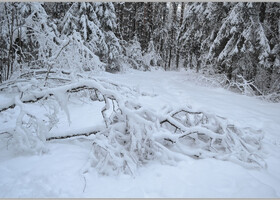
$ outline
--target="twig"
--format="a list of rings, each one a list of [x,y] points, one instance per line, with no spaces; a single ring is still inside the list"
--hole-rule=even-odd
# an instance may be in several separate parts
[[[61,48],[57,55],[53,58],[51,58],[51,61],[57,59],[60,54],[64,48],[70,44],[70,40],[68,40],[68,43]],[[45,80],[44,88],[46,85],[48,77],[53,65],[49,62],[49,67]]]
[[[62,136],[57,136],[46,138],[46,142],[47,141],[62,139],[66,139],[74,137],[85,136],[87,137],[94,134],[96,134],[100,131],[92,131],[94,132],[84,133],[77,134]]]

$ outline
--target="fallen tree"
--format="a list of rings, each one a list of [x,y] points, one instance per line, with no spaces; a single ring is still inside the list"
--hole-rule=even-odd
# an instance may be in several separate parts
[[[163,162],[167,162],[181,159],[186,155],[197,159],[210,157],[222,160],[227,160],[235,162],[245,167],[254,168],[265,168],[266,166],[261,154],[261,141],[263,137],[262,133],[249,128],[241,128],[227,122],[227,120],[221,117],[201,111],[194,111],[190,107],[186,106],[179,108],[170,108],[169,110],[159,114],[145,107],[137,101],[137,92],[125,87],[99,80],[84,80],[79,82],[53,88],[48,88],[43,90],[35,89],[32,84],[27,85],[17,85],[19,93],[14,100],[0,106],[0,113],[19,105],[20,113],[17,119],[15,129],[10,133],[13,139],[12,144],[16,145],[20,150],[43,153],[46,142],[52,140],[79,137],[86,137],[90,135],[93,143],[91,153],[87,167],[94,167],[102,174],[114,174],[123,173],[134,174],[138,167],[152,160],[159,160]],[[88,91],[90,100],[104,102],[104,106],[101,111],[105,126],[103,130],[99,131],[79,134],[74,133],[66,136],[46,138],[46,133],[50,131],[57,121],[57,111],[59,107],[67,114],[68,122],[71,122],[69,111],[67,106],[69,98],[79,98],[79,92]],[[50,108],[51,112],[44,120],[29,112],[25,105],[37,102],[40,101]],[[85,168],[85,173],[88,169],[89,168]]]

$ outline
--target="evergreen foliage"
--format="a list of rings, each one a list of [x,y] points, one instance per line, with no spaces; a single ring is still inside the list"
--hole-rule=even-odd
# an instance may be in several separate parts
[[[70,68],[74,70],[95,70],[104,68],[108,71],[118,71],[123,67],[121,63],[127,63],[130,67],[140,69],[149,69],[154,66],[160,65],[164,70],[177,69],[182,66],[188,69],[216,74],[226,74],[228,81],[238,81],[240,76],[249,81],[253,81],[259,91],[255,90],[256,94],[265,94],[280,93],[280,33],[280,4],[276,2],[259,3],[251,2],[203,2],[185,3],[173,2],[169,3],[163,2],[156,3],[148,2],[98,2],[50,3],[4,3],[0,4],[1,17],[1,41],[1,82],[9,79],[14,75],[26,70],[42,68]]]

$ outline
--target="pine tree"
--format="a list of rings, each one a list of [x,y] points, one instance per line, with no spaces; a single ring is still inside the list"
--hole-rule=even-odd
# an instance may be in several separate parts
[[[189,68],[193,68],[194,63],[198,72],[199,68],[199,56],[201,53],[200,49],[201,51],[202,36],[203,38],[202,32],[201,21],[199,18],[203,15],[200,15],[204,12],[205,8],[205,3],[189,3],[191,4],[187,4],[185,19],[182,26],[180,31],[181,31],[180,43],[182,46],[182,50],[185,54],[185,58],[189,66]]]
[[[268,65],[267,61],[267,57],[270,52],[270,47],[267,39],[262,25],[259,20],[258,11],[258,5],[250,3],[239,3],[233,7],[229,15],[225,20],[220,29],[210,49],[211,60],[216,56],[218,66],[221,66],[220,72],[226,72],[229,78],[235,74],[241,74],[247,79],[255,78],[260,68],[266,68]]]
[[[167,18],[167,3],[163,2],[160,2],[155,5],[155,10],[159,12],[154,12],[154,16],[153,21],[154,24],[153,39],[156,51],[160,53],[163,58],[165,39],[168,33],[167,32],[167,28],[166,24]]]
[[[109,64],[112,64],[112,62],[117,60],[119,57],[121,53],[121,46],[120,46],[118,38],[115,36],[114,31],[117,28],[115,11],[113,3],[108,2],[104,2],[102,3],[95,3],[96,9],[97,17],[100,22],[100,27],[104,34],[106,47],[102,53],[101,51],[101,59],[105,62]]]
[[[100,59],[108,52],[108,48],[106,43],[106,39],[99,20],[97,14],[97,4],[92,3],[81,2],[83,3],[73,3],[73,4],[66,13],[59,27],[62,35],[65,39],[70,38],[72,44],[69,46],[74,45],[76,49],[81,49],[72,56],[74,57],[80,57],[75,60],[80,60],[77,64],[80,68],[84,70],[97,69],[100,67]],[[78,63],[84,63],[82,65]],[[107,61],[104,59],[105,63]],[[98,56],[99,58],[95,57]]]
[[[269,42],[270,47],[271,51],[268,57],[267,61],[270,65],[271,66],[267,68],[267,73],[269,77],[267,82],[269,83],[269,88],[268,92],[276,91],[280,92],[280,26],[279,22],[280,16],[280,4],[275,2],[273,3],[267,2],[269,3],[261,3],[260,8],[260,22],[261,22],[268,40]]]

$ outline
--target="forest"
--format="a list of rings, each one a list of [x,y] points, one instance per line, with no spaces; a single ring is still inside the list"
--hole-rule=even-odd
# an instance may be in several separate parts
[[[125,62],[128,67],[141,70],[148,70],[154,67],[160,67],[166,70],[175,70],[179,68],[194,69],[198,72],[213,74],[225,74],[229,82],[230,80],[242,82],[241,76],[245,79],[254,83],[253,91],[256,95],[279,94],[280,88],[280,47],[279,34],[280,4],[276,2],[239,2],[203,2],[187,3],[173,2],[169,3],[165,2],[136,2],[70,3],[0,3],[1,19],[1,82],[5,81],[18,74],[37,69],[59,68],[68,69],[75,65],[76,70],[105,70],[113,72],[122,70]]]
[[[0,2],[0,193],[0,197],[179,197],[280,197],[280,23],[280,2]]]

